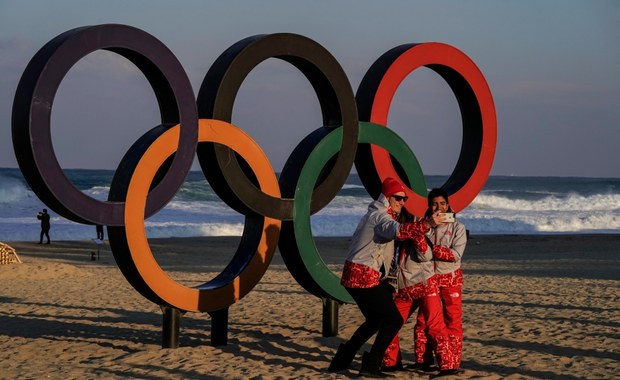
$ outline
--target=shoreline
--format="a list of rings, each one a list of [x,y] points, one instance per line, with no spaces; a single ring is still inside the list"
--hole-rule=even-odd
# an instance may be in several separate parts
[[[355,305],[340,306],[338,337],[321,337],[321,300],[310,295],[291,277],[278,251],[264,276],[252,291],[229,309],[228,346],[210,347],[211,319],[207,313],[185,313],[182,318],[178,349],[161,349],[162,312],[158,306],[148,301],[132,288],[119,270],[106,242],[100,250],[100,260],[90,261],[90,254],[97,246],[90,241],[52,241],[51,245],[40,245],[33,242],[5,242],[16,249],[24,264],[0,265],[0,344],[5,358],[0,365],[0,377],[13,378],[91,379],[158,378],[191,379],[347,379],[356,377],[362,351],[370,349],[369,343],[359,352],[350,370],[339,374],[328,374],[326,369],[339,344],[349,338],[363,319]],[[465,282],[463,293],[464,347],[462,369],[459,379],[505,379],[588,378],[613,379],[620,370],[620,278],[620,235],[500,235],[470,236],[463,263]],[[149,239],[157,260],[174,279],[192,284],[201,283],[217,275],[234,254],[239,237]],[[343,263],[349,238],[320,237],[315,239],[323,260],[337,270]],[[413,323],[410,319],[401,332],[405,364],[412,362],[412,337]],[[429,378],[419,373],[399,373],[397,378]]]
[[[510,272],[522,275],[563,276],[608,279],[620,279],[620,234],[602,234],[558,235],[554,234],[536,235],[470,235],[463,260],[463,270],[475,270],[479,272],[510,262]],[[195,266],[194,260],[198,260],[200,269],[209,271],[220,269],[226,266],[233,256],[241,238],[236,236],[218,237],[151,238],[149,242],[153,254],[162,267],[169,265],[181,269],[188,269]],[[53,241],[51,245],[40,245],[34,242],[4,242],[17,250],[19,256],[31,254],[36,257],[73,262],[90,261],[90,254],[99,250],[99,254],[115,265],[114,259],[107,240],[100,247],[88,239],[74,241]],[[325,264],[331,266],[342,265],[346,257],[350,237],[315,237],[314,241],[321,257]],[[271,266],[285,266],[278,247],[272,259]],[[561,263],[567,260],[571,262],[567,265]],[[580,264],[574,267],[573,262]]]

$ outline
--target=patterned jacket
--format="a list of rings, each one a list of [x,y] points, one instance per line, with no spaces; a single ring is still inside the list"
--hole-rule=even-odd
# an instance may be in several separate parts
[[[426,249],[426,245],[417,249],[421,244],[425,244],[424,233],[409,240],[404,241],[400,244],[401,255],[398,274],[398,289],[397,298],[411,300],[421,298],[429,294],[437,291],[433,261],[432,251]]]
[[[400,224],[394,218],[388,200],[385,196],[381,195],[378,199],[370,204],[367,212],[358,224],[353,236],[341,278],[341,285],[350,288],[368,288],[376,286],[386,278],[394,256],[394,239],[406,239],[427,229],[425,221]]]
[[[445,223],[429,230],[426,234],[432,244],[432,249],[429,244],[426,252],[431,251],[433,255],[433,259],[437,283],[441,287],[458,286],[463,284],[463,278],[461,268],[461,260],[464,253],[467,241],[465,226],[457,220],[453,223]]]

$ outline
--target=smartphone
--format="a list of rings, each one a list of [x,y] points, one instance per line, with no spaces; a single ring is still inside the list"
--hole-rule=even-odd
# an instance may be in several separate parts
[[[441,213],[439,214],[444,216],[444,222],[449,223],[454,223],[455,221],[454,213],[451,213],[447,212],[445,213]]]

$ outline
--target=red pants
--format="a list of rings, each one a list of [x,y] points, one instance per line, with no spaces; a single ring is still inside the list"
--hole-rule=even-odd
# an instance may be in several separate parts
[[[436,352],[440,369],[450,369],[459,367],[450,367],[452,360],[445,361],[444,358],[451,357],[450,349],[444,322],[441,301],[438,293],[434,293],[419,299],[411,300],[407,300],[396,298],[395,303],[405,322],[418,307],[419,309],[419,314],[424,316],[425,321],[429,321],[425,325],[430,338],[431,348],[429,353]],[[402,355],[400,349],[399,338],[398,334],[390,344],[384,355],[382,365],[386,367],[394,366],[402,362]]]
[[[445,365],[449,368],[459,368],[462,355],[462,299],[461,295],[462,285],[449,287],[440,287],[439,289],[443,310],[443,319],[445,323],[450,355],[444,358]],[[433,363],[433,358],[432,347],[427,337],[427,333],[432,338],[430,331],[424,331],[429,327],[424,314],[419,312],[414,330],[416,361],[422,363]]]

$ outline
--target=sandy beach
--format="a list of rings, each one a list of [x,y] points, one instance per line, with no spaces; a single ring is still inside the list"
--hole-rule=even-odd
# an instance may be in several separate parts
[[[98,260],[91,261],[91,252],[97,252],[97,246],[90,241],[54,242],[50,245],[39,245],[32,242],[4,242],[15,248],[23,263],[0,265],[0,345],[3,358],[0,364],[0,379],[263,379],[343,379],[356,377],[362,353],[357,356],[350,371],[330,375],[326,370],[337,346],[349,337],[363,319],[355,305],[343,305],[339,312],[339,334],[335,337],[321,337],[322,303],[294,281],[277,252],[267,272],[253,291],[230,308],[228,346],[210,346],[210,318],[208,314],[188,313],[182,315],[179,348],[162,350],[162,312],[158,306],[148,301],[129,285],[117,266],[107,244],[101,247]],[[471,236],[464,258],[464,344],[462,373],[453,378],[472,379],[613,379],[620,375],[620,235],[513,235],[507,236]],[[238,238],[186,238],[182,239],[154,239],[150,241],[159,263],[173,279],[188,284],[198,284],[216,276],[233,256]],[[346,254],[349,238],[316,238],[324,262],[338,272]],[[413,360],[412,339],[413,322],[409,321],[401,331],[405,363]],[[429,378],[428,374],[401,371],[396,378]]]

